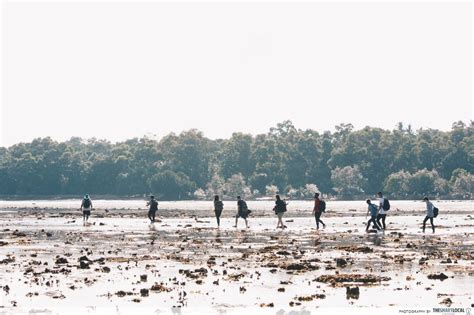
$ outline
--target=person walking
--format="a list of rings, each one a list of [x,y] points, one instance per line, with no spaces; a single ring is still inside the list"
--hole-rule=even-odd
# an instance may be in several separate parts
[[[237,227],[239,217],[243,218],[245,221],[246,227],[249,228],[248,222],[247,219],[248,215],[250,212],[245,201],[240,197],[242,196],[237,196],[237,203],[238,211],[235,217],[235,223],[234,227]]]
[[[367,198],[366,202],[368,205],[368,210],[366,216],[370,213],[371,217],[367,223],[366,228],[366,232],[368,232],[371,222],[374,226],[379,232],[381,229],[381,228],[377,222],[376,219],[377,221],[378,210],[376,205],[371,203],[371,200]]]
[[[316,224],[318,231],[319,229],[319,224],[320,222],[323,226],[324,229],[326,226],[324,222],[320,219],[321,216],[323,211],[322,206],[323,201],[321,200],[320,195],[319,193],[315,193],[314,198],[315,202],[312,214],[315,216]]]
[[[83,224],[84,226],[88,224],[88,220],[90,215],[91,215],[92,206],[92,202],[88,194],[86,194],[83,199],[80,208],[83,214]]]
[[[220,227],[220,217],[222,213],[223,209],[223,202],[220,200],[218,195],[215,195],[214,198],[214,210],[217,222],[218,227]]]
[[[149,206],[148,217],[150,219],[150,223],[154,223],[155,222],[155,218],[156,212],[158,209],[158,203],[154,196],[152,195],[151,195],[149,200],[146,205]]]
[[[423,201],[426,203],[426,215],[423,221],[423,227],[422,229],[424,234],[425,232],[425,228],[427,220],[428,220],[429,218],[433,233],[435,233],[434,218],[435,217],[434,208],[435,208],[432,202],[429,201],[428,197],[424,197]]]
[[[382,192],[377,192],[377,196],[379,200],[379,212],[377,216],[377,222],[380,227],[384,230],[386,229],[386,224],[385,222],[388,211],[390,208],[390,204],[388,200],[383,196]],[[382,223],[380,221],[381,219]]]
[[[287,210],[286,205],[287,207],[287,205],[286,201],[282,200],[281,199],[279,195],[276,195],[275,207],[274,208],[275,213],[278,217],[277,229],[281,227],[282,229],[287,228],[286,224],[285,226],[282,220],[284,214]]]

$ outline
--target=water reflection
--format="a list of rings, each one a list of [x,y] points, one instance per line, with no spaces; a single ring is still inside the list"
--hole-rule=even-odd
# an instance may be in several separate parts
[[[381,235],[377,234],[369,234],[368,236],[368,240],[374,244],[375,246],[379,246],[383,243],[382,242],[383,237]]]
[[[216,233],[215,238],[215,242],[221,244],[222,244],[221,232],[218,230]]]

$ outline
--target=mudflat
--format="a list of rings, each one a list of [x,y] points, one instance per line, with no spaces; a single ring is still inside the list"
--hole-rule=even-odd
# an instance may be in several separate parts
[[[383,233],[373,231],[365,232],[365,211],[328,212],[323,218],[328,227],[317,231],[311,213],[290,211],[285,218],[287,229],[275,229],[277,221],[271,212],[253,213],[249,220],[250,228],[246,229],[241,218],[238,228],[234,228],[233,210],[225,210],[219,230],[210,210],[196,215],[189,211],[162,210],[158,212],[159,220],[151,225],[146,218],[146,210],[99,209],[94,211],[87,226],[83,226],[80,212],[69,209],[3,209],[0,213],[0,313],[79,313],[110,313],[119,314],[136,313],[249,313],[285,314],[296,311],[303,314],[340,312],[346,309],[352,313],[398,313],[402,310],[418,310],[442,307],[471,307],[474,281],[473,217],[470,211],[456,211],[454,207],[443,212],[435,221],[436,233],[432,233],[428,222],[425,234],[421,232],[422,213],[394,209],[387,218],[388,229]]]

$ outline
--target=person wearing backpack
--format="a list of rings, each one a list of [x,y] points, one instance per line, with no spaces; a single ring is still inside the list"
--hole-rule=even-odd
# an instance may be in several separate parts
[[[278,217],[277,229],[281,227],[282,229],[287,228],[286,224],[285,226],[282,220],[284,214],[287,210],[287,204],[283,199],[282,201],[279,195],[276,195],[275,207],[274,208],[275,213]]]
[[[235,218],[235,223],[234,227],[237,227],[237,225],[239,217],[243,218],[245,221],[246,227],[249,228],[248,222],[247,219],[248,215],[250,212],[245,201],[240,197],[242,196],[237,196],[237,203],[238,211]]]
[[[371,217],[367,223],[366,228],[366,232],[368,232],[371,222],[378,231],[379,231],[382,229],[376,221],[378,213],[378,209],[376,205],[371,203],[371,200],[367,198],[366,203],[368,204],[368,208],[367,215],[370,211]]]
[[[214,198],[214,209],[217,222],[218,227],[220,227],[220,217],[222,213],[223,209],[223,202],[220,200],[218,195],[215,195]]]
[[[154,223],[155,222],[155,218],[156,212],[158,209],[158,203],[153,195],[151,195],[149,200],[146,205],[149,206],[148,217],[150,219],[150,223]]]
[[[387,213],[390,209],[390,204],[388,199],[383,196],[382,192],[377,192],[377,196],[379,200],[379,212],[377,218],[377,222],[379,226],[383,228],[384,231],[386,228],[386,224],[385,222]],[[382,223],[379,221],[382,220]]]
[[[325,212],[325,200],[324,202],[321,198],[320,200],[320,195],[319,193],[315,193],[314,198],[315,202],[312,214],[315,216],[316,224],[318,231],[319,229],[319,224],[320,222],[323,226],[324,229],[326,226],[325,224],[320,218],[323,212]]]
[[[424,197],[423,201],[426,203],[426,215],[423,221],[423,226],[422,230],[424,234],[425,232],[425,228],[427,220],[428,220],[429,218],[433,233],[435,233],[434,218],[438,214],[434,212],[436,211],[437,213],[437,208],[434,207],[433,203],[429,201],[428,197]]]
[[[91,214],[92,206],[92,202],[88,194],[86,194],[83,199],[81,205],[80,209],[82,210],[83,214],[83,224],[84,226],[87,225],[89,217]]]

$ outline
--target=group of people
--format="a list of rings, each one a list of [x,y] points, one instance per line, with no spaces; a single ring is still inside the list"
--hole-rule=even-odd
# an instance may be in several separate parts
[[[386,218],[387,214],[390,209],[390,204],[388,199],[383,196],[382,192],[377,192],[378,205],[374,204],[370,199],[365,200],[368,206],[367,215],[370,214],[370,218],[366,225],[366,231],[368,232],[371,225],[378,231],[384,231],[386,228]],[[326,225],[320,218],[325,211],[327,205],[318,192],[314,194],[314,205],[312,213],[315,217],[316,227],[319,231],[320,223],[324,229]],[[278,218],[277,227],[283,229],[287,228],[283,221],[284,214],[287,210],[288,202],[277,195],[275,197],[275,205],[273,209]],[[235,223],[234,227],[237,227],[239,218],[244,219],[246,228],[249,228],[248,221],[248,215],[252,212],[248,207],[246,201],[241,198],[241,196],[237,196],[237,212],[235,216]],[[438,210],[426,196],[423,200],[426,204],[426,215],[423,221],[422,231],[425,232],[426,223],[429,219],[433,233],[435,232],[434,219],[438,215]],[[81,205],[81,209],[83,212],[83,224],[86,225],[92,209],[92,201],[87,193],[83,199]],[[149,207],[148,213],[148,217],[151,223],[155,223],[155,218],[158,207],[158,202],[152,194],[149,201],[145,204]],[[220,227],[220,220],[224,207],[223,202],[217,194],[214,198],[214,211],[218,227]]]

